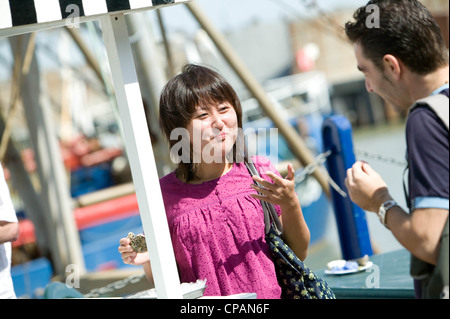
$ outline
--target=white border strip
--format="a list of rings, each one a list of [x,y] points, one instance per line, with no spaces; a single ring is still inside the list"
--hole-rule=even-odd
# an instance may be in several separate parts
[[[34,0],[35,7],[37,20],[38,23],[42,23],[47,22],[61,20],[62,18],[60,6],[60,4],[58,0]]]
[[[85,17],[86,16],[95,15],[108,13],[107,5],[106,4],[106,0],[82,0]]]
[[[152,7],[153,5],[152,0],[129,0],[130,8],[133,9],[139,9],[148,7]]]
[[[12,27],[12,19],[10,9],[9,0],[0,0],[0,29]]]

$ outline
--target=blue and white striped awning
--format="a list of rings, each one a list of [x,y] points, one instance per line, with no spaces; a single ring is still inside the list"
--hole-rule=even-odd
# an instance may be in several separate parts
[[[33,30],[41,29],[45,26],[38,26],[42,23],[48,27],[65,25],[69,19],[78,18],[83,21],[95,18],[100,15],[115,13],[125,13],[146,10],[161,6],[187,2],[187,0],[0,0],[0,36],[10,35],[16,33],[11,31],[12,28],[16,28],[23,29],[23,32],[29,32]]]

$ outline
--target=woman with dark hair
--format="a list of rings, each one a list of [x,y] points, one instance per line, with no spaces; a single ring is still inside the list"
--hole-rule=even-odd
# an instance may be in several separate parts
[[[295,189],[293,165],[288,165],[288,177],[282,178],[270,161],[257,155],[251,159],[262,177],[252,176],[246,168],[242,135],[242,112],[240,102],[234,90],[222,75],[208,68],[197,65],[187,65],[180,74],[167,83],[160,97],[160,121],[163,132],[169,140],[172,160],[178,164],[178,168],[160,180],[172,242],[180,276],[181,282],[194,282],[198,279],[207,279],[206,295],[222,296],[243,293],[257,293],[258,298],[280,298],[281,292],[268,246],[265,240],[264,215],[260,200],[267,201],[275,205],[283,225],[285,241],[303,261],[306,257],[310,236]],[[129,239],[123,238],[119,249],[125,264],[143,265],[148,278],[152,278],[148,253],[135,253],[129,244]],[[264,189],[254,185],[255,180],[262,184]]]

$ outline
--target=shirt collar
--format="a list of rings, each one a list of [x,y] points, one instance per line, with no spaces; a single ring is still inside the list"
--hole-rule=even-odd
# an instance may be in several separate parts
[[[434,95],[440,94],[439,93],[442,91],[446,89],[449,89],[449,83],[447,83],[443,85],[431,93],[432,97]]]

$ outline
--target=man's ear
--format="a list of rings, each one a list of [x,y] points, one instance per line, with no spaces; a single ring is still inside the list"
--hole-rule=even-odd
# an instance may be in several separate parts
[[[399,81],[402,75],[402,66],[401,61],[396,58],[395,56],[388,54],[383,57],[383,63],[385,74],[389,74],[389,76]]]

